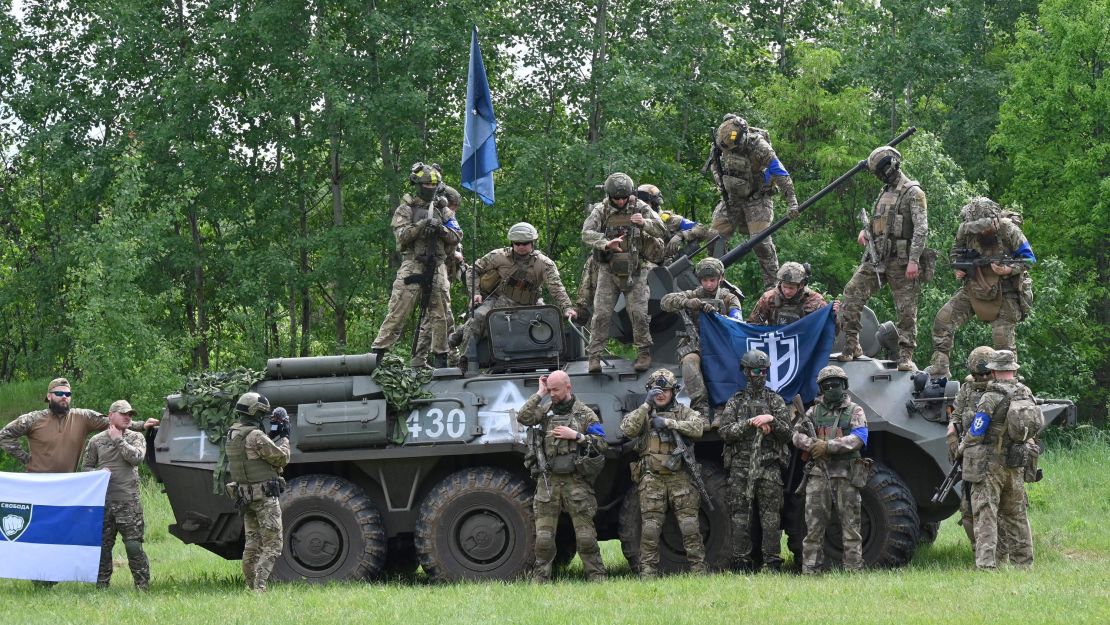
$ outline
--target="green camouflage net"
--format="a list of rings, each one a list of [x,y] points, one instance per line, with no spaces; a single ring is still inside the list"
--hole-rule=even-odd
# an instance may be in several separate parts
[[[432,369],[415,369],[408,367],[401,356],[392,353],[386,355],[371,374],[372,379],[381,387],[389,406],[397,416],[395,432],[392,442],[399,445],[403,443],[408,434],[407,422],[405,415],[414,399],[430,398],[434,395],[422,387],[432,379]]]
[[[205,432],[210,442],[219,446],[220,453],[213,476],[213,494],[222,494],[226,459],[223,442],[228,430],[235,421],[235,403],[239,396],[248,391],[257,382],[265,377],[264,372],[240,367],[228,372],[203,372],[189,376],[181,393],[183,406],[193,418],[198,428]]]

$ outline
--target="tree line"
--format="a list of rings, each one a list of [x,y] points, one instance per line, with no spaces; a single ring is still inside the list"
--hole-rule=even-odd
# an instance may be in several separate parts
[[[1110,185],[1110,82],[1104,73],[1110,56],[1110,0],[890,0],[753,0],[435,1],[245,0],[84,3],[6,0],[0,20],[0,126],[4,163],[0,215],[0,380],[78,373],[99,398],[129,397],[150,411],[192,371],[261,365],[267,357],[366,352],[382,318],[397,260],[388,223],[413,161],[438,162],[457,184],[470,26],[478,25],[499,125],[496,205],[461,211],[468,259],[502,244],[509,224],[528,219],[540,229],[539,247],[555,259],[572,289],[584,257],[577,235],[596,184],[618,169],[661,188],[667,209],[707,222],[718,195],[702,169],[712,131],[724,113],[735,112],[764,128],[804,199],[910,124],[921,130],[903,145],[907,171],[929,194],[931,246],[948,252],[960,207],[973,195],[986,194],[1025,215],[1024,229],[1040,261],[1034,271],[1035,311],[1017,330],[1027,383],[1039,393],[1080,399],[1082,414],[1105,417],[1110,374],[1106,345],[1110,323]],[[859,259],[856,213],[879,192],[877,180],[861,175],[776,235],[781,259],[811,262],[815,286],[838,295]],[[918,363],[928,362],[932,316],[958,285],[944,265],[922,294]],[[986,325],[972,323],[959,334],[954,358],[990,338]],[[728,274],[754,297],[760,284],[755,262],[740,262]],[[894,317],[888,297],[871,302],[882,318]]]

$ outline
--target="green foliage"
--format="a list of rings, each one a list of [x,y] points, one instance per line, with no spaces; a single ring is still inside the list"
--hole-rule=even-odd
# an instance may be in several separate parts
[[[433,370],[424,368],[409,368],[401,356],[394,353],[387,353],[370,376],[382,389],[388,405],[397,417],[398,428],[393,440],[397,444],[403,443],[408,433],[406,416],[413,400],[434,397],[431,393],[422,387],[431,380]]]
[[[204,372],[188,376],[181,392],[183,407],[192,415],[197,426],[207,433],[209,440],[214,444],[219,444],[235,420],[235,407],[237,399],[265,376],[263,372],[240,367],[228,372]]]

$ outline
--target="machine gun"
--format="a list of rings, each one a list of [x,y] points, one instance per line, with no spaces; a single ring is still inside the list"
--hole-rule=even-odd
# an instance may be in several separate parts
[[[946,499],[951,490],[956,483],[962,479],[962,461],[957,460],[953,465],[943,481],[936,489],[934,494],[931,499],[931,503],[939,503]]]
[[[672,453],[672,461],[680,461],[684,462],[696,489],[710,511],[714,511],[715,509],[701,475],[700,468],[697,462],[686,443],[683,436],[678,432],[672,429],[671,434],[675,443],[675,447]],[[668,465],[673,464],[669,460]]]
[[[953,269],[960,271],[970,275],[978,268],[988,266],[992,264],[1018,266],[1025,266],[1025,260],[1007,255],[996,257],[983,256],[981,252],[973,248],[953,248],[950,255]]]

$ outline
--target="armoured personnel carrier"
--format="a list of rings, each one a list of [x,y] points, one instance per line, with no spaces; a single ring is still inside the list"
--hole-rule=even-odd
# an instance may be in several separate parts
[[[270,359],[265,378],[252,388],[290,412],[292,458],[284,473],[289,488],[281,497],[285,540],[273,578],[316,582],[376,578],[387,572],[413,572],[420,565],[433,580],[512,579],[521,576],[534,560],[532,495],[536,486],[523,466],[525,431],[515,420],[515,411],[536,390],[538,375],[559,367],[569,373],[575,394],[600,415],[610,445],[607,464],[596,482],[598,539],[618,539],[632,567],[638,566],[640,515],[629,469],[633,443],[620,434],[620,418],[644,402],[646,373],[636,373],[626,359],[608,359],[601,374],[588,375],[580,336],[564,326],[557,309],[542,306],[494,311],[489,317],[490,331],[472,354],[470,369],[439,368],[425,387],[433,396],[416,400],[403,415],[392,409],[371,374],[378,365],[375,355]],[[840,364],[849,375],[851,398],[866,410],[871,434],[864,454],[876,462],[862,494],[864,557],[869,566],[899,566],[908,563],[920,541],[935,538],[937,525],[959,508],[958,490],[937,504],[929,500],[949,469],[945,444],[946,410],[956,395],[959,382],[930,380],[922,374],[897,371],[893,362],[879,357],[891,327],[881,328],[871,310],[865,310],[862,338],[867,359]],[[168,529],[177,538],[231,559],[242,557],[242,521],[231,500],[213,492],[213,476],[222,455],[184,408],[181,395],[170,396],[152,447],[151,465],[169,497],[177,521]],[[730,533],[720,439],[712,432],[694,446],[714,507],[702,506],[702,528],[711,567],[728,566]],[[681,319],[658,310],[659,298],[674,289],[697,285],[689,257],[652,270],[653,361],[681,374],[674,355]],[[787,476],[784,524],[797,561],[804,532],[801,499],[792,494],[801,478],[801,464],[795,454]],[[661,567],[679,571],[686,565],[679,531],[671,516],[661,538]],[[565,517],[556,535],[561,563],[574,557],[574,537]],[[1047,400],[1042,405],[1047,421],[1075,419],[1071,402]],[[840,560],[839,528],[833,526],[825,539],[830,561]],[[750,240],[722,257],[726,266],[737,262],[758,240]],[[632,337],[626,316],[617,315],[612,334],[627,341]],[[842,176],[801,206],[803,210],[860,168]],[[786,223],[782,218],[761,235],[766,236]],[[396,443],[403,424],[408,427],[402,443]]]

